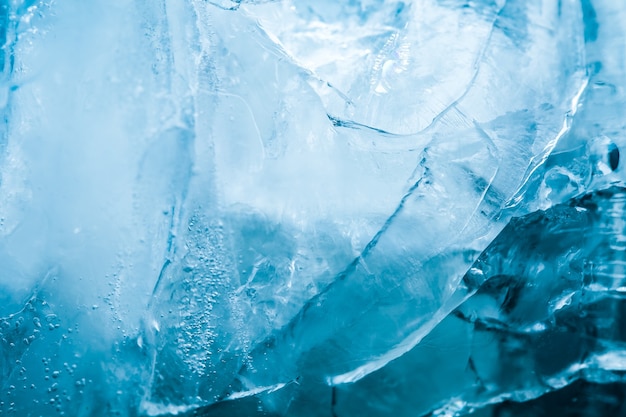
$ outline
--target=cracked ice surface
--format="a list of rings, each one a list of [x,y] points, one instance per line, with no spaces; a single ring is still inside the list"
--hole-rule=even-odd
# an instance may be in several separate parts
[[[617,336],[609,335],[583,359],[574,354],[546,372],[541,386],[528,376],[538,366],[534,351],[520,355],[510,347],[556,331],[551,325],[572,315],[569,307],[619,299],[620,287],[551,283],[556,279],[550,267],[570,250],[583,259],[615,266],[612,277],[620,280],[619,260],[582,250],[574,233],[554,257],[506,247],[517,217],[566,203],[584,193],[602,190],[624,180],[619,158],[623,108],[624,8],[607,1],[0,1],[2,39],[0,97],[4,114],[0,139],[0,415],[461,415],[506,400],[532,399],[582,377],[587,384],[615,383],[620,352],[609,347]],[[579,224],[580,235],[620,241],[620,215],[602,213]],[[540,318],[524,316],[509,330],[517,312],[501,291],[524,295],[523,306],[546,301],[553,309]],[[412,388],[425,383],[410,378],[437,371],[417,396]],[[523,292],[523,283],[545,278],[547,287]],[[496,258],[507,279],[482,265]],[[517,275],[527,258],[544,264]],[[507,361],[518,364],[510,379],[502,377]],[[619,300],[598,309],[606,315],[619,309]],[[544,222],[547,237],[564,222]],[[476,357],[474,340],[488,347]],[[500,359],[486,364],[487,351]],[[597,299],[581,293],[595,288]]]

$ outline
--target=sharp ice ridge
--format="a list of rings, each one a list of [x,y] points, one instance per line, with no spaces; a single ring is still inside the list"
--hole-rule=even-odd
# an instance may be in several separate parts
[[[275,392],[283,388],[289,384],[296,381],[292,381],[287,383],[280,383],[267,386],[263,386],[244,391],[236,392],[227,397],[222,401],[229,401],[254,396],[260,394],[267,394]]]
[[[378,128],[357,122],[349,120],[345,120],[327,113],[327,116],[332,123],[336,127],[345,128],[357,130],[366,130],[370,131],[389,137],[409,137],[414,135],[406,134],[397,134]]]
[[[446,302],[432,317],[410,334],[403,340],[393,348],[371,361],[364,364],[351,371],[342,374],[327,378],[327,383],[332,386],[356,382],[370,374],[381,369],[394,360],[404,355],[410,351],[443,320],[444,320],[451,311],[476,292],[476,289],[467,293],[460,299],[453,297]]]
[[[561,129],[553,139],[549,141],[541,153],[532,157],[527,170],[520,185],[514,194],[504,205],[505,208],[513,208],[523,200],[528,180],[546,161],[560,140],[570,129],[575,116],[578,110],[580,101],[589,84],[589,76],[584,76],[578,90],[570,102],[570,107],[564,117]]]
[[[418,133],[427,132],[432,129],[433,129],[437,122],[443,118],[450,111],[458,106],[458,105],[467,95],[474,85],[479,74],[481,65],[487,50],[491,43],[496,24],[504,8],[508,2],[508,0],[503,2],[497,11],[491,23],[489,34],[474,64],[474,71],[468,84],[462,93],[451,103],[433,118],[431,122]]]

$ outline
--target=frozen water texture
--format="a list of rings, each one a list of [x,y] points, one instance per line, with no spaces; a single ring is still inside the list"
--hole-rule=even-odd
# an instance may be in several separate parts
[[[0,0],[1,71],[0,208],[0,414],[15,415],[267,415],[463,415],[475,410],[517,412],[507,401],[527,401],[557,389],[600,391],[608,386],[619,400],[624,356],[618,331],[623,291],[623,184],[624,80],[626,7],[607,0],[384,1],[124,0],[60,1]],[[563,347],[584,339],[582,346],[552,360]],[[544,251],[534,246],[537,239],[548,242]]]
[[[487,278],[476,293],[438,324],[418,347],[381,371],[370,375],[349,388],[338,387],[336,395],[336,415],[386,415],[386,410],[393,409],[400,415],[443,415],[500,402],[504,399],[522,401],[537,397],[552,389],[561,388],[578,379],[596,383],[624,382],[624,336],[621,324],[626,282],[624,249],[626,244],[625,217],[626,189],[611,188],[512,221],[472,266]],[[394,389],[384,389],[382,381],[394,381]],[[432,360],[438,360],[441,366],[433,367]]]

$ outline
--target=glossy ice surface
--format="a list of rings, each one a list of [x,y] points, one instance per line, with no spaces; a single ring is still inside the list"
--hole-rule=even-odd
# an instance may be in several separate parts
[[[273,415],[278,416],[523,416],[531,410],[571,410],[573,417],[623,412],[626,359],[624,325],[626,282],[626,172],[619,154],[625,147],[626,5],[610,0],[62,0],[0,0],[0,367],[0,415],[39,416]],[[586,398],[578,411],[570,399]]]

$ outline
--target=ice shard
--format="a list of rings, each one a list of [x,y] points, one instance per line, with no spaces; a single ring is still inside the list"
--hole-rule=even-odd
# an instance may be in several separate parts
[[[508,205],[516,205],[523,197],[523,186],[527,176],[540,164],[569,126],[570,118],[577,111],[578,99],[586,84],[585,77],[577,71],[562,74],[563,60],[573,63],[574,70],[581,64],[582,32],[571,32],[572,28],[583,23],[577,3],[559,10],[541,7],[539,3],[517,8],[510,2],[490,13],[479,7],[478,14],[488,20],[489,30],[482,49],[474,55],[476,72],[461,95],[442,111],[426,131],[416,133],[417,137],[428,135],[433,138],[426,146],[407,191],[391,215],[357,257],[326,287],[309,301],[283,329],[267,338],[254,349],[238,378],[244,391],[313,379],[313,384],[328,383],[333,384],[354,382],[407,352],[461,301],[453,296],[462,276],[481,249],[481,239],[493,235],[507,216],[500,213]],[[488,93],[501,73],[490,62],[512,64],[542,50],[546,41],[556,49],[564,42],[571,44],[565,55],[553,63],[542,61],[544,69],[527,73],[550,77],[554,86],[562,85],[565,101],[570,107],[561,107],[552,119],[554,89],[544,96],[513,97],[505,90],[507,105],[495,113],[491,103],[478,101],[487,94],[497,102],[500,92]],[[540,19],[555,30],[554,35],[546,39],[543,28],[535,32],[534,19]],[[417,17],[405,26],[403,36],[411,37],[413,24],[420,30],[423,23]],[[460,131],[457,122],[466,119],[466,106],[471,106],[472,122]],[[511,27],[510,12],[527,12],[525,20],[516,13],[516,27]],[[508,129],[527,129],[529,125],[536,126],[520,136]],[[339,127],[356,128],[363,125],[341,123],[334,119]],[[537,103],[537,114],[528,111],[533,106],[530,101]],[[432,274],[433,262],[442,274]],[[557,24],[565,18],[572,26]],[[552,133],[536,132],[547,128]],[[424,45],[415,39],[416,47]],[[415,78],[405,73],[406,80]]]
[[[411,352],[382,370],[353,385],[336,386],[335,415],[385,415],[392,408],[395,415],[435,415],[466,414],[473,410],[506,400],[521,402],[536,398],[547,392],[562,388],[579,379],[596,384],[623,383],[624,361],[622,321],[626,278],[624,249],[626,244],[624,225],[626,193],[624,188],[610,188],[512,221],[472,266],[488,278],[478,291],[448,316]],[[395,381],[390,388],[385,381]]]
[[[618,323],[620,319],[620,264],[624,133],[624,7],[608,0],[316,0],[65,0],[0,0],[0,415],[11,415],[331,415],[392,414],[396,415],[525,413],[521,400],[548,410],[562,396],[605,391],[607,413],[622,396]],[[569,267],[580,280],[557,277]],[[550,355],[566,346],[559,363]],[[549,242],[532,248],[533,239]]]

